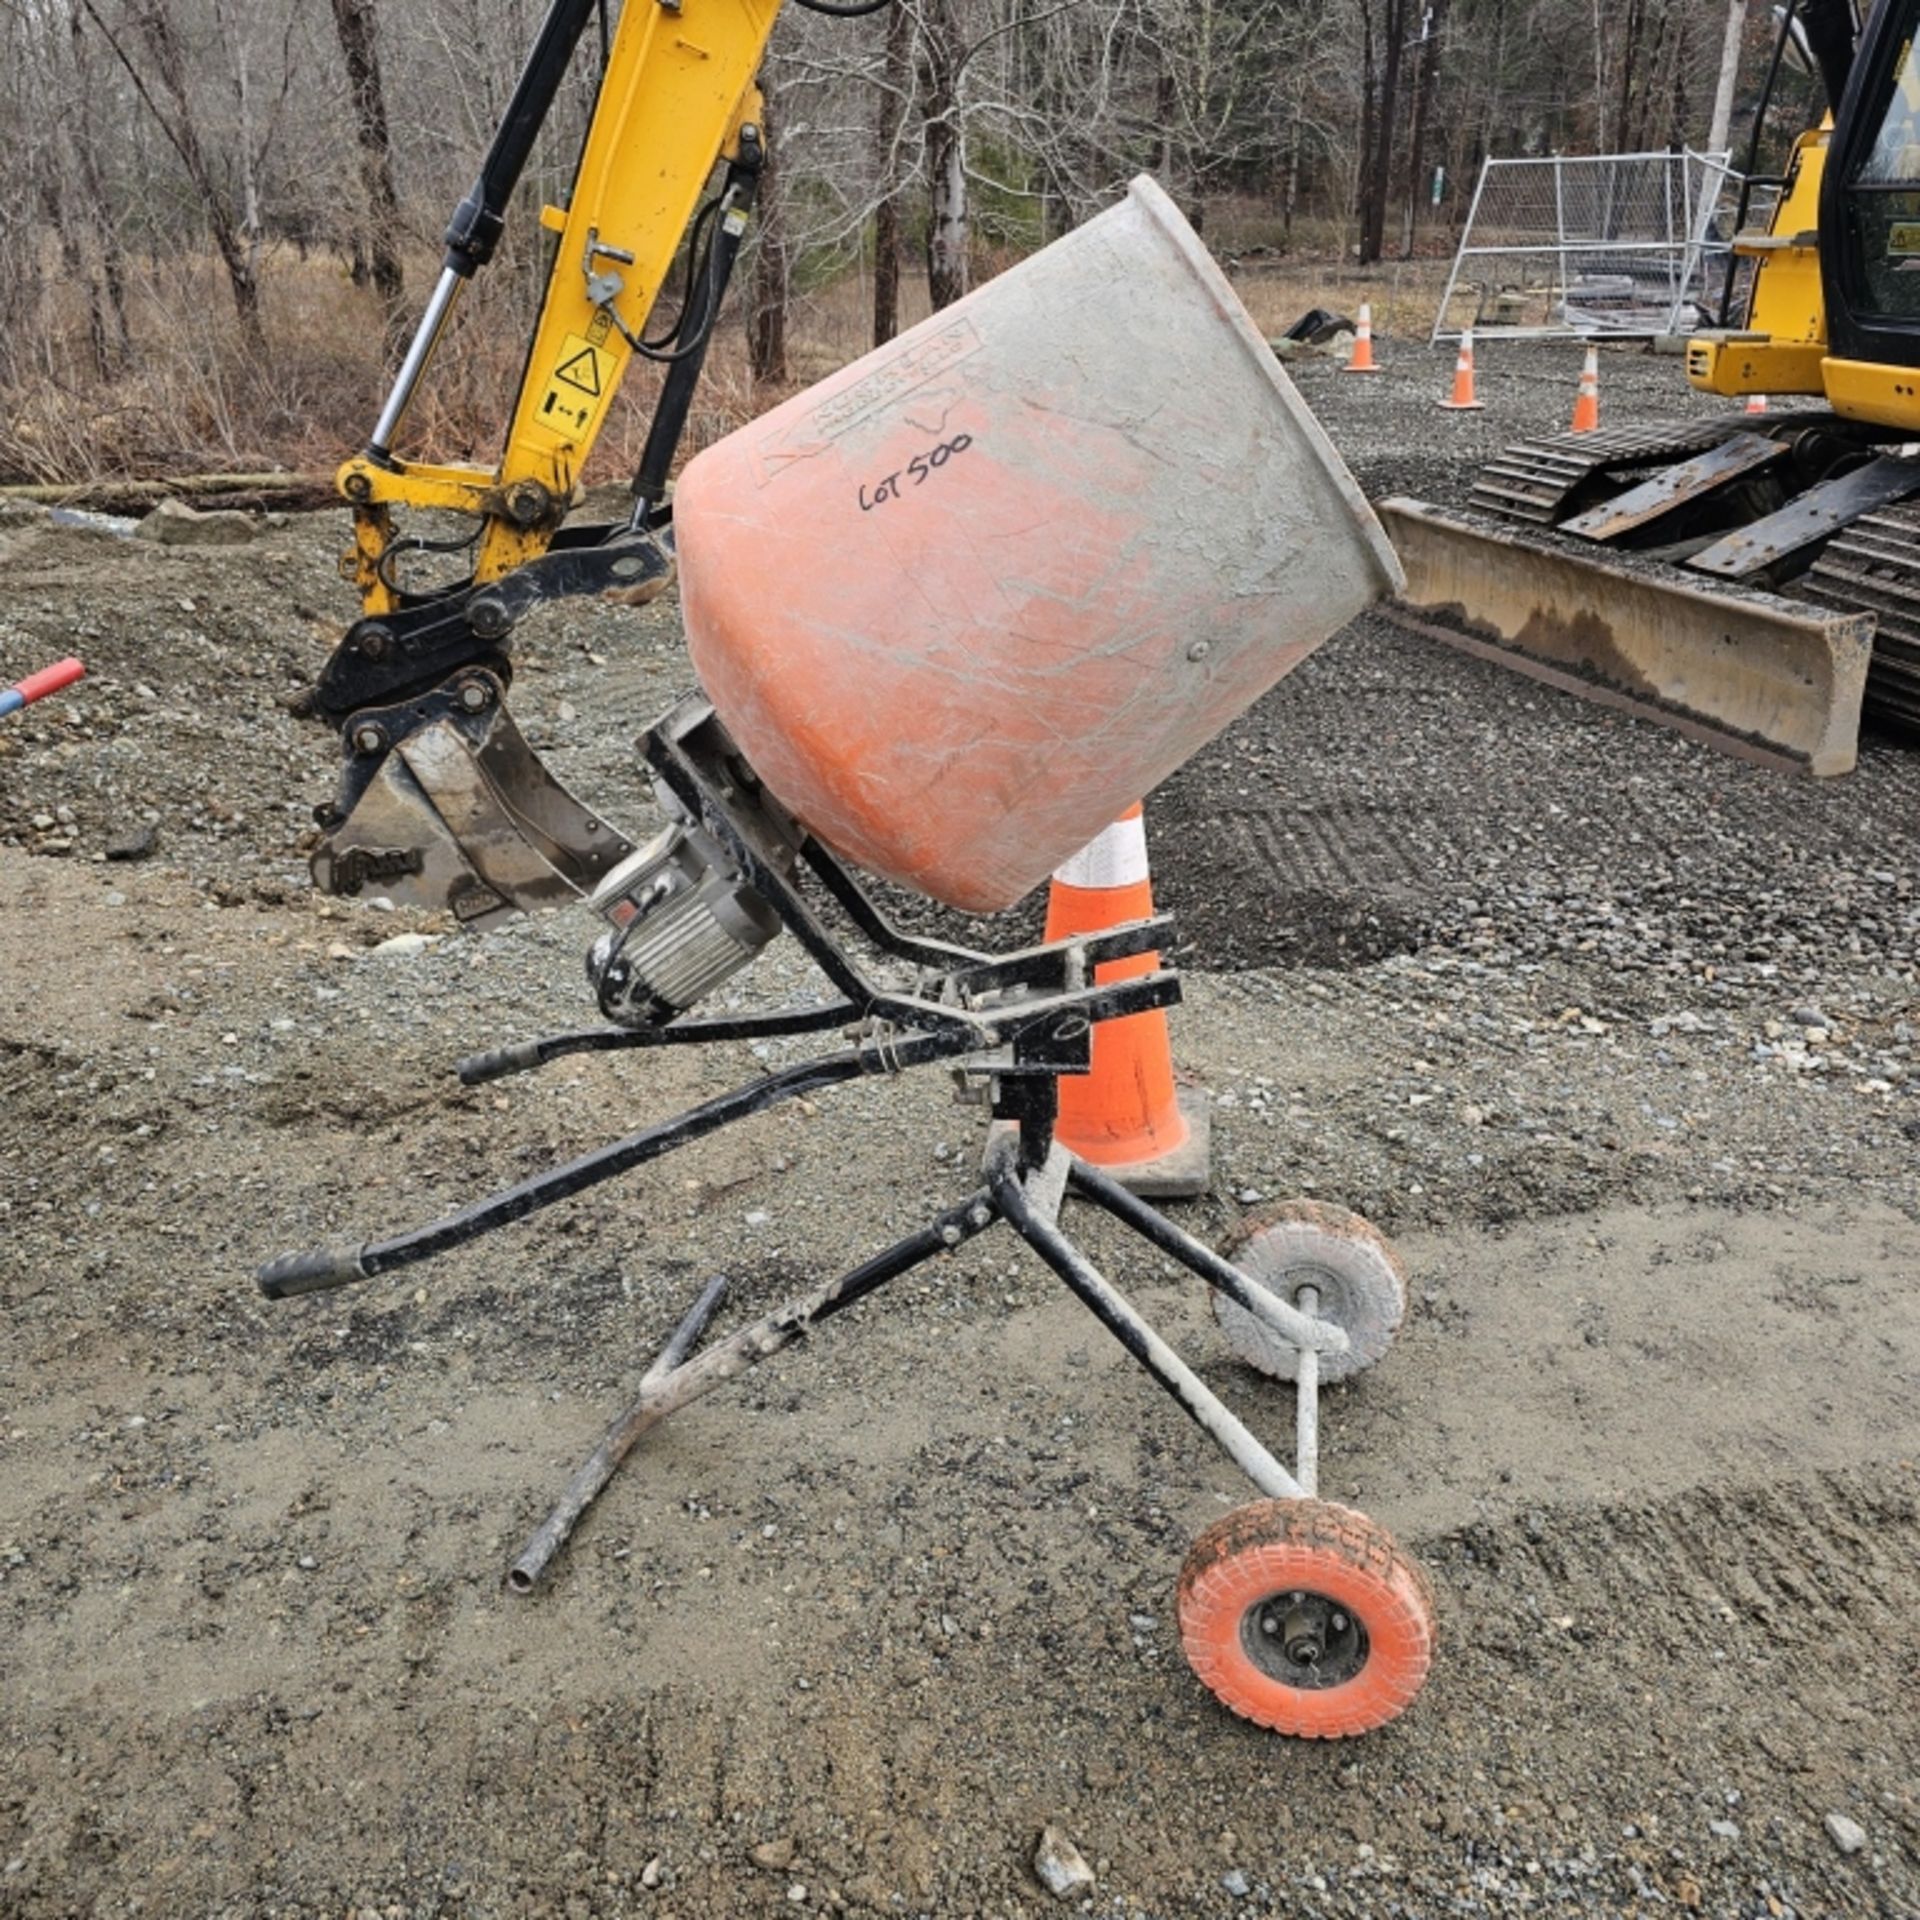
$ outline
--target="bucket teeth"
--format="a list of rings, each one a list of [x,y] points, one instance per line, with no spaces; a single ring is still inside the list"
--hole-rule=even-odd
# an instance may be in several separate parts
[[[563,788],[525,740],[506,707],[502,682],[486,670],[468,669],[421,698],[390,708],[358,712],[347,722],[340,794],[310,865],[320,891],[349,898],[384,897],[399,905],[451,911],[462,924],[480,927],[519,911],[562,905],[589,893],[602,876],[632,851],[631,843]]]

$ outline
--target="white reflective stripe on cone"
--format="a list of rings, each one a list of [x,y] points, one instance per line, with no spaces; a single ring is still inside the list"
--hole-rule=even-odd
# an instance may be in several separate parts
[[[1052,878],[1059,884],[1085,890],[1104,890],[1137,884],[1150,878],[1143,817],[1137,813],[1114,823],[1055,871]]]

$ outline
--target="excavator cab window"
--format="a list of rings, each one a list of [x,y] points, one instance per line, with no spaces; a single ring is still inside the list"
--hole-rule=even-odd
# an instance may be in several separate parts
[[[1871,312],[1902,318],[1920,318],[1920,46],[1909,34],[1887,68],[1867,128],[1863,126],[1857,164],[1845,186],[1850,235],[1858,245],[1864,304]]]
[[[1820,254],[1831,352],[1836,359],[1903,368],[1920,367],[1920,0],[1879,0],[1866,15],[1835,114],[1820,202]]]

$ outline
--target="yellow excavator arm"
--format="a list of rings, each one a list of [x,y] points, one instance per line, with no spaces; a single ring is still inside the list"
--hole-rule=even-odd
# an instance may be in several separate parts
[[[368,613],[390,611],[393,590],[379,578],[390,507],[451,508],[484,518],[474,578],[489,581],[541,554],[570,504],[578,475],[594,443],[718,158],[740,159],[742,129],[757,143],[760,100],[754,81],[780,0],[687,0],[671,8],[654,2],[624,8],[611,44],[596,108],[567,209],[545,208],[542,224],[559,234],[554,263],[501,462],[496,469],[405,463],[378,444],[342,466],[338,485],[355,508],[362,568],[359,581]]]
[[[445,265],[368,446],[341,467],[337,484],[354,513],[354,546],[347,560],[364,608],[319,676],[305,709],[339,727],[344,745],[339,795],[317,813],[323,833],[312,871],[323,890],[449,908],[466,923],[577,897],[629,849],[623,837],[559,786],[520,736],[505,706],[510,631],[538,603],[581,593],[645,594],[672,571],[665,478],[747,218],[763,156],[758,70],[781,0],[628,0],[608,45],[596,105],[567,206],[545,208],[541,223],[557,236],[552,269],[498,466],[409,462],[394,445],[466,281],[493,255],[513,188],[594,9],[596,0],[554,0],[486,162],[448,230]],[[636,354],[668,364],[628,521],[601,528],[562,527],[621,380]],[[422,542],[399,530],[395,511],[454,511],[477,521],[470,577],[453,588],[411,594],[396,565]],[[685,241],[687,293],[678,320],[650,339],[650,317]]]

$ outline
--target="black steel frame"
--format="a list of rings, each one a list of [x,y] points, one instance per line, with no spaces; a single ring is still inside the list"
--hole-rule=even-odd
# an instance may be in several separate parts
[[[1346,1349],[1344,1333],[1273,1295],[1099,1170],[1067,1153],[1054,1139],[1060,1074],[1087,1072],[1096,1024],[1178,1002],[1178,977],[1163,969],[1116,982],[1097,979],[1100,963],[1136,956],[1164,943],[1165,917],[996,955],[902,933],[828,850],[792,826],[768,800],[703,698],[689,696],[644,736],[643,751],[659,780],[721,843],[838,993],[830,1003],[731,1018],[680,1019],[660,1028],[598,1028],[523,1042],[462,1061],[459,1076],[473,1085],[577,1052],[738,1040],[852,1027],[852,1045],[774,1072],[411,1231],[384,1240],[282,1256],[258,1270],[258,1286],[271,1300],[340,1287],[439,1255],[772,1106],[848,1080],[940,1063],[987,1080],[994,1122],[979,1191],[857,1267],[698,1353],[693,1352],[720,1296],[709,1286],[508,1577],[514,1591],[528,1591],[633,1442],[669,1413],[770,1355],[902,1274],[1004,1221],[1269,1497],[1311,1496],[1310,1472],[1296,1479],[1209,1390],[1058,1225],[1060,1202],[1068,1190],[1093,1204],[1304,1350],[1332,1354]],[[871,978],[799,887],[801,864],[873,950],[918,971],[911,991]],[[1301,1406],[1302,1435],[1310,1431],[1314,1409]]]

